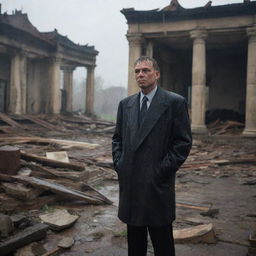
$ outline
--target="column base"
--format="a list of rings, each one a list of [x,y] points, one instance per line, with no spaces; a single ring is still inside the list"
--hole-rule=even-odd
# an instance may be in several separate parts
[[[194,124],[191,125],[192,133],[197,134],[207,134],[207,129],[205,125],[192,125]]]
[[[242,134],[242,136],[251,137],[256,137],[256,129],[246,129],[246,127]]]

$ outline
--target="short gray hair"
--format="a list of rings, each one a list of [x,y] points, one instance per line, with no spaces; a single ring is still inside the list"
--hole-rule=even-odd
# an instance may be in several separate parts
[[[151,62],[154,69],[158,71],[160,71],[159,65],[158,65],[157,61],[153,58],[146,56],[142,56],[140,57],[135,61],[134,66],[135,66],[139,63],[146,61]]]

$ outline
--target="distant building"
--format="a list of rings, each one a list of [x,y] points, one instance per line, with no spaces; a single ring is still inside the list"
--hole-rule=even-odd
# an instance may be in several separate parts
[[[43,33],[38,31],[29,21],[27,15],[19,11],[15,11],[12,15],[0,12],[0,112],[18,114],[59,113],[60,111],[67,112],[71,112],[72,108],[73,70],[77,67],[84,67],[87,69],[86,96],[85,102],[86,106],[86,112],[92,115],[93,111],[94,87],[94,71],[96,64],[96,56],[99,52],[94,49],[94,46],[80,45],[74,43],[65,36],[60,35],[56,29],[52,32]],[[61,69],[63,72],[63,90],[60,89],[60,75]]]
[[[159,62],[161,70],[161,77],[160,86],[167,89],[181,94],[186,97],[191,106],[192,129],[196,133],[206,133],[205,116],[206,110],[217,109],[230,109],[245,115],[246,120],[244,134],[256,136],[256,18],[256,2],[247,0],[241,3],[218,6],[211,6],[211,0],[203,7],[188,9],[183,8],[177,0],[172,0],[170,4],[161,10],[138,11],[133,8],[121,10],[128,23],[127,38],[129,42],[129,68],[128,93],[132,94],[138,91],[134,78],[133,69],[133,62],[141,55],[153,56]]]

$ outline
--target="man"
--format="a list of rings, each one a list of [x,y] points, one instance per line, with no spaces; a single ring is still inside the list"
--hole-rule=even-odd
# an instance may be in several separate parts
[[[147,253],[147,234],[149,233],[154,249],[156,256],[175,256],[172,229],[172,223],[175,218],[175,173],[186,159],[190,151],[192,139],[186,101],[182,96],[165,90],[156,85],[160,75],[160,71],[157,62],[153,59],[142,55],[135,63],[135,77],[141,92],[126,98],[120,102],[118,109],[116,127],[113,137],[112,144],[112,150],[114,167],[118,175],[119,185],[119,203],[118,216],[120,220],[127,224],[128,250],[128,256],[145,256]]]

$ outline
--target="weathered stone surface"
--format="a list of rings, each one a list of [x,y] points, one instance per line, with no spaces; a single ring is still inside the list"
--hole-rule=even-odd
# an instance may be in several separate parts
[[[71,215],[67,210],[63,209],[56,209],[54,212],[45,214],[39,216],[42,221],[50,226],[51,229],[56,230],[61,230],[69,227],[75,223],[78,220],[79,216],[75,215]]]
[[[6,237],[13,232],[14,228],[13,223],[11,219],[8,215],[0,214],[0,237]]]
[[[0,147],[0,172],[3,173],[11,175],[13,175],[17,174],[17,173],[20,168],[20,152],[19,148],[11,146],[2,146],[4,147]]]
[[[59,241],[58,246],[62,248],[70,248],[74,243],[74,239],[71,237],[65,237]]]
[[[173,234],[174,236],[174,241],[177,243],[210,243],[208,244],[216,243],[217,241],[213,228],[213,225],[211,224],[205,224],[203,225],[199,225],[194,227],[186,228],[179,230],[174,230]]]

